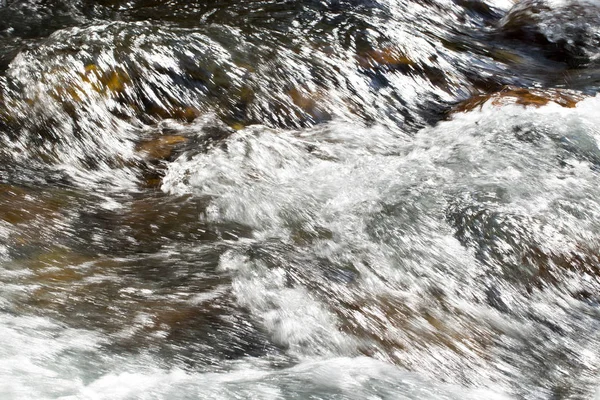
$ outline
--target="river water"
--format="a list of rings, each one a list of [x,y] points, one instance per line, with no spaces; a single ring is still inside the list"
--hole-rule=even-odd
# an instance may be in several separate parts
[[[0,399],[600,399],[600,97],[600,3],[594,0],[240,0],[3,0],[0,9]]]

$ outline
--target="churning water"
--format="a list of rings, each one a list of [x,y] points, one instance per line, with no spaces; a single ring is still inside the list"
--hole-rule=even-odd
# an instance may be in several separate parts
[[[491,0],[209,0],[4,0],[0,8],[0,399],[600,399],[600,124],[600,3],[595,1]]]

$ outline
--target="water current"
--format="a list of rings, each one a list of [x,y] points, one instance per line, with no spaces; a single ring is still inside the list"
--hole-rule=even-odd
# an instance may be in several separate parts
[[[600,2],[591,0],[0,0],[0,399],[85,399],[600,399],[600,96]]]

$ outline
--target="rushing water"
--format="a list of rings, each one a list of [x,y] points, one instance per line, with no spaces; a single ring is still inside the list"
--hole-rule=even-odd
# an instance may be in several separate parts
[[[600,113],[600,3],[594,0],[519,0],[261,0],[0,0],[0,399],[599,399],[600,391]]]

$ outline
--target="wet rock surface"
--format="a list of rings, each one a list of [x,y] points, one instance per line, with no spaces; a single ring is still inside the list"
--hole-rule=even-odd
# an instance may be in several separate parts
[[[506,87],[498,92],[487,94],[477,95],[459,104],[454,108],[453,112],[466,112],[471,111],[486,104],[491,104],[498,107],[510,104],[516,104],[524,106],[529,106],[540,107],[550,103],[554,103],[564,107],[571,108],[575,107],[577,103],[587,97],[580,92],[556,89],[549,89],[545,90],[520,88],[516,87]]]
[[[597,49],[600,38],[600,20],[598,16],[599,6],[593,2],[587,2],[567,1],[555,4],[551,2],[533,0],[518,2],[500,22],[500,30],[506,37],[528,43],[534,43],[540,46],[548,58],[559,62],[563,62],[573,68],[579,68],[596,62],[598,55]]]

